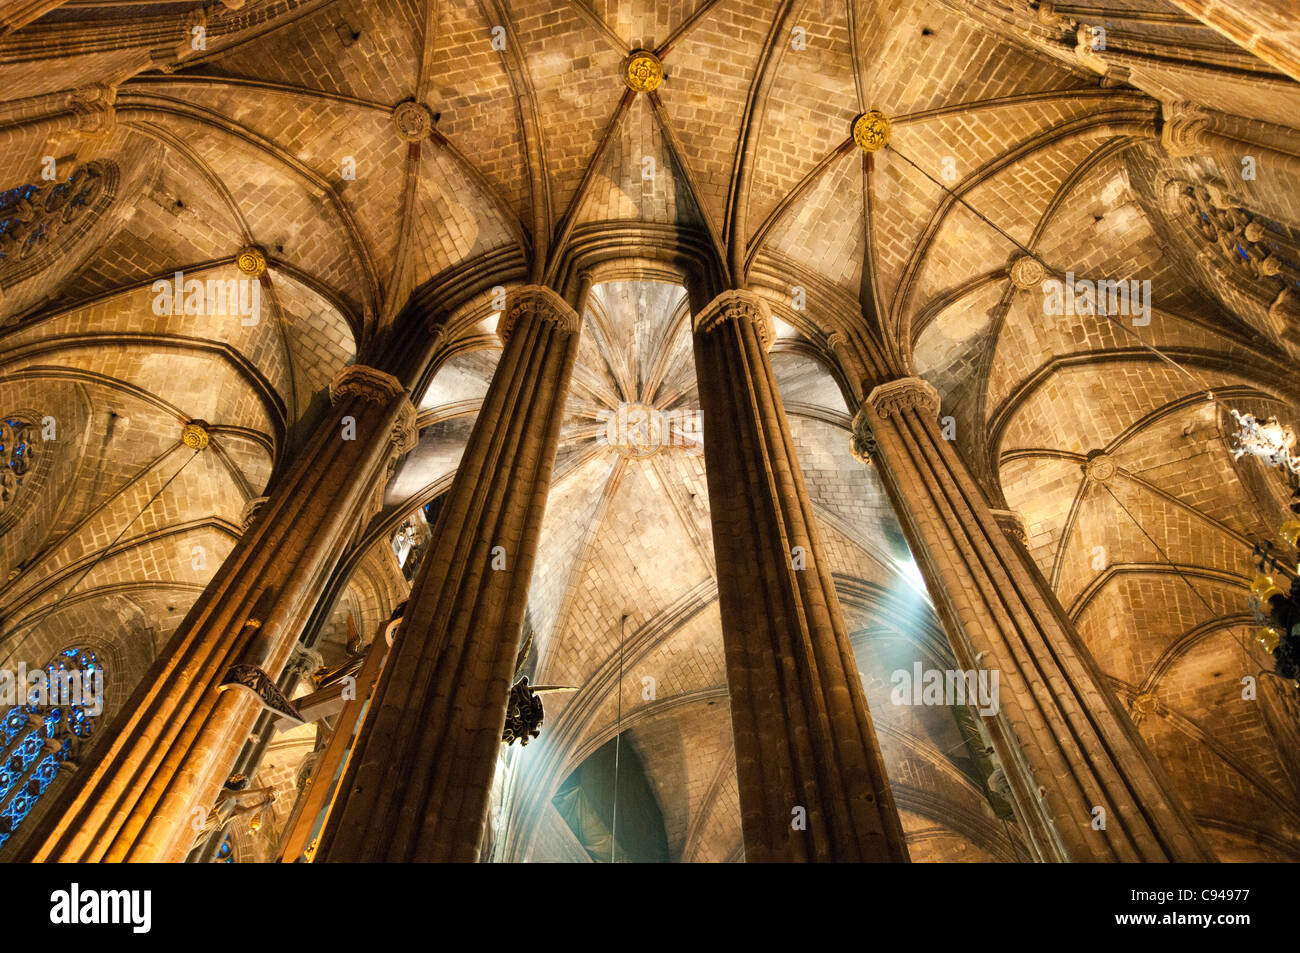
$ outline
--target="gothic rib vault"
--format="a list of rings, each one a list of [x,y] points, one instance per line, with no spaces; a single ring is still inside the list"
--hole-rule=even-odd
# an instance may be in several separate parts
[[[500,861],[590,858],[553,800],[570,775],[620,732],[644,764],[671,860],[743,860],[744,848],[705,460],[685,437],[651,454],[601,440],[621,404],[690,415],[700,407],[691,315],[726,287],[748,287],[774,318],[770,362],[912,860],[1025,860],[1036,853],[972,729],[946,708],[890,704],[891,672],[959,664],[918,575],[934,572],[878,473],[851,456],[852,416],[878,383],[916,375],[934,385],[960,461],[1044,579],[1211,850],[1222,860],[1284,860],[1300,855],[1300,778],[1296,697],[1263,677],[1259,703],[1240,701],[1240,678],[1268,668],[1247,610],[1251,542],[1273,536],[1288,494],[1276,472],[1228,453],[1233,422],[1203,394],[1293,422],[1300,333],[1300,150],[1295,33],[1276,30],[1278,3],[1238,3],[1212,17],[1191,1],[1099,0],[1086,6],[955,0],[297,2],[30,5],[23,23],[0,19],[0,214],[9,239],[0,248],[0,416],[57,426],[0,512],[0,665],[39,664],[68,646],[91,647],[110,674],[105,724],[124,713],[207,586],[331,412],[330,382],[354,362],[393,374],[412,400],[419,440],[364,501],[301,614],[300,670],[344,662],[354,632],[367,643],[411,592],[392,537],[446,497],[501,356],[502,291],[543,284],[580,311],[579,336],[526,606],[523,668],[534,682],[576,689],[548,696],[541,738],[502,757],[485,855]],[[1097,317],[1048,313],[1015,262],[1030,254],[1051,274],[1150,280],[1150,322],[1125,328]],[[239,859],[272,859],[318,745],[314,727],[269,736],[249,765],[277,794],[257,831],[231,828]],[[158,308],[156,282],[184,277],[256,284],[259,311]],[[889,118],[888,147],[867,155],[853,140],[855,118],[874,109]],[[625,68],[633,50],[655,51],[664,71],[655,89],[630,89]],[[61,795],[56,785],[0,855],[11,858]],[[210,441],[197,454],[180,436],[194,422]]]

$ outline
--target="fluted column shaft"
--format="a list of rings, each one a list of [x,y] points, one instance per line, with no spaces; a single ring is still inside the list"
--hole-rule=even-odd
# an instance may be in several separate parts
[[[505,348],[433,532],[433,539],[411,592],[400,635],[381,676],[330,813],[316,858],[327,861],[475,861],[479,854],[539,536],[579,334],[578,316],[556,293],[537,285],[513,291],[498,326]]]
[[[413,447],[415,411],[394,377],[356,364],[335,378],[333,408],[205,589],[115,723],[87,757],[87,765],[22,850],[23,859],[63,861],[179,861],[193,844],[193,818],[207,813],[262,708],[248,692],[218,689],[224,675],[235,662],[257,665],[274,679],[286,664],[322,582],[354,534],[371,498],[380,491],[393,455]]]
[[[906,861],[906,845],[820,537],[766,351],[772,335],[771,321],[759,299],[742,292],[724,292],[695,317],[694,351],[705,430],[705,455],[746,857],[748,861]]]
[[[942,439],[937,424],[939,396],[932,386],[920,378],[902,378],[871,389],[855,421],[856,451],[874,459],[950,638],[959,666],[999,672],[999,713],[982,719],[1006,773],[1017,814],[1036,859],[1052,861],[1201,861],[1214,859],[1203,838],[1026,550],[1006,534],[950,442]]]

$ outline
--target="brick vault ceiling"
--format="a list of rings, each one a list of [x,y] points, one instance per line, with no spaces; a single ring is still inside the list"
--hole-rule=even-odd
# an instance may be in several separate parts
[[[553,280],[576,245],[596,235],[687,236],[770,301],[782,334],[772,357],[866,671],[898,660],[854,584],[904,592],[894,526],[877,484],[847,457],[844,382],[826,335],[855,327],[877,335],[892,358],[939,387],[960,448],[992,498],[1023,516],[1033,554],[1124,700],[1154,692],[1165,707],[1140,725],[1225,855],[1294,853],[1298,767],[1275,750],[1261,716],[1242,724],[1221,718],[1239,672],[1257,669],[1241,619],[1249,537],[1272,533],[1279,489],[1225,452],[1224,421],[1196,396],[1206,386],[1257,412],[1287,414],[1296,396],[1259,282],[1233,292],[1216,255],[1168,197],[1170,182],[1224,188],[1223,167],[1161,148],[1160,111],[1184,99],[1264,124],[1284,143],[1300,102],[1295,83],[1162,0],[1093,3],[1094,19],[1116,23],[1108,61],[1078,51],[1070,34],[1023,4],[939,0],[408,2],[250,0],[237,11],[174,3],[130,7],[68,2],[0,41],[0,189],[36,180],[45,156],[117,168],[113,204],[37,274],[0,274],[0,402],[66,420],[72,455],[32,484],[21,520],[0,538],[2,654],[39,654],[105,616],[121,627],[119,671],[141,673],[231,545],[246,501],[262,492],[274,464],[309,423],[330,375],[384,339],[413,291],[456,275]],[[635,461],[598,442],[600,415],[624,401],[692,410],[695,397],[683,291],[674,285],[613,280],[598,286],[588,311],[530,609],[540,677],[584,690],[554,703],[553,749],[541,748],[530,783],[540,798],[609,733],[615,697],[608,670],[623,618],[640,654],[624,703],[641,706],[640,671],[660,673],[662,700],[638,727],[677,857],[731,859],[738,843],[701,458],[676,448]],[[373,627],[402,595],[385,538],[409,508],[445,489],[496,360],[489,290],[443,316],[455,347],[420,400],[422,441],[395,479],[329,624],[337,648],[347,614]],[[945,792],[943,806],[905,799],[910,833],[936,855],[1007,856],[1006,838],[976,838],[983,803],[940,752],[953,746],[939,725],[882,722],[891,773],[905,790]],[[1007,275],[1020,244],[1057,270],[1151,279],[1154,319],[1143,340],[1178,355],[1197,380],[1155,361],[1113,324],[1045,315]],[[150,282],[174,272],[225,277],[243,244],[266,248],[273,295],[257,327],[152,313]],[[173,472],[177,420],[208,419],[218,452],[185,469],[142,523],[65,598],[78,576]],[[1293,249],[1300,220],[1296,176],[1283,168],[1246,186],[1243,200]],[[111,97],[116,119],[95,135],[22,123],[26,116]],[[619,78],[622,57],[639,46],[660,51],[668,74],[655,96],[630,95]],[[853,117],[870,108],[893,118],[892,148],[868,161],[848,137]],[[390,111],[407,98],[426,104],[437,121],[418,149],[398,137]],[[518,852],[570,850],[553,816],[529,819]],[[1092,451],[1110,453],[1119,471],[1105,486],[1083,478]],[[205,25],[207,49],[186,49],[188,29]],[[1281,829],[1252,821],[1283,803]],[[795,284],[809,292],[806,312],[790,307]]]

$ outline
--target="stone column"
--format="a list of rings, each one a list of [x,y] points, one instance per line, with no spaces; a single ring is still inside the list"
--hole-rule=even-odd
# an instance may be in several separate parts
[[[933,387],[920,378],[901,378],[871,389],[855,420],[855,453],[874,458],[962,669],[997,671],[999,713],[981,719],[1006,773],[1015,810],[1036,859],[1046,861],[1203,861],[1215,859],[1196,825],[1161,770],[1026,550],[1007,535],[950,442],[941,438],[937,424],[940,399]]]
[[[694,322],[694,353],[705,432],[705,457],[739,786],[746,861],[907,861],[905,842],[814,515],[766,352],[772,340],[772,321],[761,301],[746,292],[728,291],[697,313]]]
[[[433,532],[433,538],[409,598],[400,636],[384,668],[325,827],[315,859],[329,861],[473,861],[478,858],[542,520],[580,328],[578,315],[561,297],[545,287],[531,285],[512,291],[498,327],[505,348]]]
[[[219,689],[234,664],[256,665],[274,679],[287,662],[324,579],[356,531],[361,514],[382,486],[394,457],[415,445],[415,410],[395,378],[369,367],[353,364],[338,375],[332,385],[333,409],[293,465],[275,482],[270,497],[186,617],[114,725],[94,747],[73,784],[24,846],[21,859],[44,861],[180,861],[190,849],[194,834],[192,819],[207,813],[262,708],[248,691]],[[189,446],[206,445],[206,437],[187,432]]]

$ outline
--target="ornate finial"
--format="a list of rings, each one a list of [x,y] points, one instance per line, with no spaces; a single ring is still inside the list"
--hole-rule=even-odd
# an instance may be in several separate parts
[[[266,272],[267,264],[266,255],[260,247],[253,245],[242,247],[238,252],[236,258],[236,265],[242,273],[251,277],[259,278]]]
[[[1043,264],[1035,258],[1026,255],[1015,258],[1009,270],[1011,281],[1016,288],[1026,291],[1033,290],[1040,287],[1046,276],[1046,270]]]
[[[433,117],[426,106],[413,100],[407,100],[394,107],[392,114],[394,125],[400,137],[406,142],[418,142],[428,137],[433,127]]]
[[[1094,451],[1089,454],[1084,468],[1087,479],[1095,483],[1104,484],[1109,482],[1115,475],[1117,468],[1113,459],[1102,451]]]
[[[864,151],[869,153],[877,151],[885,147],[889,142],[891,130],[890,120],[881,112],[877,110],[873,110],[856,117],[852,127],[852,133],[855,143]]]
[[[184,445],[196,451],[202,451],[210,445],[210,436],[203,422],[195,421],[184,425],[182,433],[182,441]]]
[[[636,92],[652,92],[658,88],[662,82],[664,75],[662,63],[656,55],[646,50],[635,50],[623,62],[624,81],[629,88]]]

